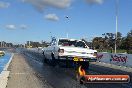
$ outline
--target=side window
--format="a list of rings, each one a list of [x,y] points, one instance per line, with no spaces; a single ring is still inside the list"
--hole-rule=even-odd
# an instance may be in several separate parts
[[[55,46],[57,44],[57,40],[55,38],[54,43]]]
[[[86,48],[86,46],[84,42],[80,41],[79,40],[76,44],[76,47],[79,47]]]
[[[56,45],[57,41],[56,42],[56,38],[53,37],[51,43],[51,45]]]

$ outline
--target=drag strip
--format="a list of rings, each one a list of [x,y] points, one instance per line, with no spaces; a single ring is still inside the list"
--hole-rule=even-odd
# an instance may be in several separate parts
[[[40,62],[32,59],[35,57],[33,57],[28,54],[26,54],[28,55],[24,57],[28,60],[27,61],[32,68],[36,71],[36,76],[40,78],[41,80],[46,81],[53,87],[56,88],[87,88],[83,85],[80,85],[78,82],[68,75],[65,74],[67,74],[66,69],[61,68],[57,67],[52,67],[45,64],[44,65]]]
[[[34,70],[36,72],[36,76],[40,78],[39,79],[47,82],[54,88],[132,88],[132,87],[131,83],[127,84],[88,84],[80,85],[79,82],[76,81],[75,70],[76,69],[70,68],[60,68],[59,66],[53,67],[46,64],[44,64],[42,63],[43,57],[41,54],[37,53],[28,52],[24,51],[24,55],[26,59],[29,64]],[[90,71],[86,72],[89,74],[128,74],[126,73],[122,73],[121,71],[112,69],[106,68],[102,66],[92,65],[94,64],[90,65]]]

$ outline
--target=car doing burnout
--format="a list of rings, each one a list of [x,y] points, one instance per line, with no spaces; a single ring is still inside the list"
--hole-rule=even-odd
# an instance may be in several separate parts
[[[54,65],[61,63],[59,62],[63,62],[67,64],[66,65],[74,64],[76,63],[81,64],[84,68],[88,68],[89,66],[89,62],[95,62],[97,60],[96,57],[97,51],[95,50],[89,49],[89,48],[84,41],[80,40],[70,39],[63,38],[59,39],[57,39],[54,37],[53,37],[51,42],[49,46],[45,48],[42,49],[44,57],[44,62],[48,62],[52,64],[50,65],[56,66]]]

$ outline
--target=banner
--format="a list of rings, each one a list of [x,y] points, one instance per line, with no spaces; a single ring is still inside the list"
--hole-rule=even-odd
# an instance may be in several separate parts
[[[98,61],[108,63],[117,65],[121,66],[125,66],[132,67],[132,54],[119,54],[105,53],[101,53],[101,52],[97,54],[97,57]]]

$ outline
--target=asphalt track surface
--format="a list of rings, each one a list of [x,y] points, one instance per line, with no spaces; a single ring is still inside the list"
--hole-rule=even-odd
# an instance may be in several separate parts
[[[20,53],[25,59],[25,60],[28,64],[33,70],[37,78],[42,82],[44,82],[40,84],[42,85],[46,85],[44,84],[46,83],[52,87],[53,88],[132,88],[132,81],[128,82],[130,83],[119,84],[115,83],[117,84],[97,84],[93,83],[87,84],[79,84],[79,82],[77,81],[75,73],[76,73],[74,68],[67,68],[58,66],[54,67],[50,66],[47,64],[43,64],[43,62],[42,62],[44,57],[39,53],[29,51],[25,50],[19,50],[21,49],[17,50],[17,53]],[[125,72],[118,70],[110,68],[107,68],[102,66],[91,64],[90,63],[90,68],[88,72],[86,73],[91,74],[126,74],[130,75],[130,76],[132,80],[132,73]]]

